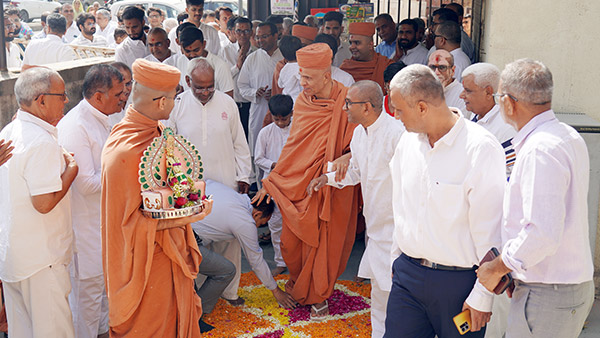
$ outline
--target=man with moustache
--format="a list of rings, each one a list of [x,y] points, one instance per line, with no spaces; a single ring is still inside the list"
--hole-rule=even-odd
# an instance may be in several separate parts
[[[73,5],[66,3],[61,6],[60,13],[64,16],[67,21],[67,28],[65,33],[64,38],[67,43],[70,43],[81,34],[78,27],[74,20],[75,19]]]
[[[352,53],[350,51],[350,47],[349,43],[340,39],[340,37],[344,30],[343,21],[344,17],[342,13],[336,11],[332,11],[326,13],[323,18],[322,33],[333,36],[336,40],[338,46],[338,50],[335,54],[334,59],[332,65],[336,67],[340,67],[343,61],[352,57]]]
[[[469,119],[471,118],[471,113],[467,111],[464,101],[460,96],[463,90],[462,84],[458,80],[454,78],[455,65],[453,55],[444,50],[437,50],[429,56],[428,67],[432,69],[444,87],[444,96],[446,104],[450,107],[458,108],[462,114]]]
[[[4,37],[6,52],[6,62],[8,68],[21,68],[20,48],[12,42],[14,38],[15,26],[9,19],[7,15],[4,15]]]
[[[405,64],[408,65],[417,63],[427,65],[427,60],[428,50],[423,45],[419,43],[417,38],[418,24],[414,19],[405,19],[400,22],[398,28],[398,43],[396,46],[396,51],[392,58],[396,61],[401,61]]]
[[[158,62],[167,64],[172,66],[176,66],[177,57],[173,55],[170,49],[169,50],[170,43],[167,32],[162,28],[156,27],[151,29],[148,33],[148,46],[151,54],[144,58],[153,62]]]
[[[78,27],[81,32],[82,33],[69,44],[74,45],[87,46],[102,47],[108,47],[108,42],[104,37],[100,35],[96,35],[96,20],[94,16],[90,13],[83,13],[78,16],[76,22]]]
[[[147,44],[147,37],[143,29],[145,21],[144,19],[145,14],[143,10],[135,6],[129,6],[123,11],[122,18],[128,36],[122,43],[117,46],[115,53],[115,61],[125,63],[130,69],[134,61],[138,58],[143,58],[150,54]]]
[[[383,40],[375,48],[376,52],[391,59],[393,59],[396,50],[397,42],[397,31],[396,26],[392,17],[389,14],[385,13],[377,16],[374,21],[377,34]]]

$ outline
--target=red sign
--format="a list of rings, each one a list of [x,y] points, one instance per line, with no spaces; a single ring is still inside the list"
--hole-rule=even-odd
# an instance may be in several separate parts
[[[339,11],[339,8],[311,8],[310,13],[312,15],[316,17],[317,18],[322,18],[325,14],[325,13],[333,11]]]

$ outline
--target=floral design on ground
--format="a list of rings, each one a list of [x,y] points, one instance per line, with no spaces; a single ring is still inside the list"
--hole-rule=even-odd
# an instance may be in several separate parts
[[[271,292],[264,287],[253,272],[243,273],[240,282],[239,296],[246,300],[245,306],[233,307],[221,299],[211,314],[205,315],[204,320],[216,328],[211,331],[203,334],[203,337],[219,338],[224,337],[257,338],[328,337],[370,337],[371,333],[370,312],[370,285],[357,283],[350,281],[338,281],[332,295],[328,301],[330,313],[323,321],[317,322],[310,320],[310,306],[302,306],[293,310],[289,310],[279,307]],[[276,279],[279,285],[283,287],[289,276],[280,274]]]

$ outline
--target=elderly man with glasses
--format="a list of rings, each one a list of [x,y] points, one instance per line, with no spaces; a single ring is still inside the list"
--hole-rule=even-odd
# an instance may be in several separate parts
[[[456,68],[453,56],[448,52],[444,50],[438,50],[430,55],[427,65],[436,75],[444,87],[444,95],[446,103],[449,107],[454,107],[459,109],[462,114],[467,114],[464,116],[470,119],[471,115],[467,110],[464,101],[460,96],[463,91],[463,87],[460,81],[454,78]]]

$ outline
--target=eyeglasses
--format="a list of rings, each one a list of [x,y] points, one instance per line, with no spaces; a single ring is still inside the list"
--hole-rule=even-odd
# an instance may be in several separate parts
[[[256,39],[268,39],[270,37],[274,35],[275,34],[265,34],[267,35],[262,35],[258,36],[257,34]]]
[[[251,34],[252,32],[252,30],[248,29],[245,30],[237,29],[236,28],[235,33],[240,34]]]
[[[451,67],[444,65],[429,65],[427,66],[435,72],[437,68],[440,72],[444,72],[446,71]]]
[[[438,35],[434,33],[433,32],[433,37],[434,39],[438,37],[440,37],[446,39],[446,37],[442,35]]]
[[[171,97],[167,96],[161,96],[159,97],[153,98],[152,101],[160,100],[160,99],[164,98],[168,99],[175,100],[176,96]]]
[[[161,16],[157,14],[152,14],[154,15],[149,15],[149,18],[160,18]]]
[[[496,104],[499,104],[502,97],[507,96],[516,102],[520,101],[517,98],[510,94],[506,93],[496,93],[492,95]]]
[[[215,89],[214,85],[207,87],[203,88],[197,87],[192,83],[192,87],[191,87],[194,92],[199,94],[200,93],[206,92],[207,93],[211,93],[215,91]]]
[[[357,104],[364,104],[369,103],[371,102],[365,101],[360,101],[354,102],[348,99],[345,99],[345,108],[346,110],[350,109],[350,105]]]
[[[66,100],[68,96],[67,92],[66,91],[63,93],[42,93],[37,96],[34,100],[34,101],[38,99],[43,95],[52,96],[58,96],[62,97],[63,101],[67,101]]]

